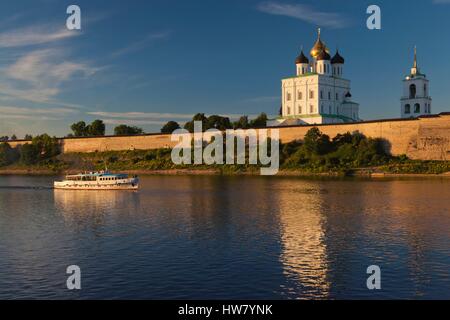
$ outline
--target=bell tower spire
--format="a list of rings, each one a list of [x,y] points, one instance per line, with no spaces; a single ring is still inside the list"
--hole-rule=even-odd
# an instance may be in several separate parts
[[[411,70],[411,75],[416,75],[420,73],[418,66],[417,59],[417,46],[415,46],[414,49],[414,59],[413,68]]]
[[[401,114],[402,118],[412,118],[431,114],[431,109],[432,99],[429,93],[429,81],[425,74],[421,73],[418,65],[417,52],[417,48],[415,45],[414,50],[414,59],[413,66],[409,75],[407,75],[403,82],[403,95],[401,99]]]

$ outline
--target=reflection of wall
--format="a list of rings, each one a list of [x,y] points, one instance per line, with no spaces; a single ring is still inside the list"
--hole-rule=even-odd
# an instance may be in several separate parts
[[[311,182],[295,180],[287,180],[280,184],[281,188],[277,191],[278,196],[280,227],[280,235],[283,248],[280,258],[281,263],[283,264],[284,272],[288,279],[293,281],[295,287],[290,289],[297,291],[301,291],[301,294],[317,297],[326,297],[329,291],[330,285],[328,278],[328,256],[327,248],[324,241],[325,234],[323,225],[325,217],[322,207],[324,204],[326,195],[321,188],[321,183],[313,181]]]
[[[390,152],[395,155],[405,154],[414,159],[431,160],[450,160],[450,114],[442,114],[438,116],[426,118],[378,121],[348,124],[330,125],[319,126],[320,130],[332,137],[340,133],[359,131],[369,137],[386,139],[389,143]],[[169,135],[154,134],[141,136],[125,137],[111,137],[77,138],[62,139],[62,150],[67,153],[72,152],[114,151],[140,149],[144,150],[176,146],[176,142],[172,142]],[[302,139],[311,126],[298,126],[296,127],[279,127],[281,142],[288,142],[298,139]],[[10,142],[13,147],[26,143],[26,141]]]

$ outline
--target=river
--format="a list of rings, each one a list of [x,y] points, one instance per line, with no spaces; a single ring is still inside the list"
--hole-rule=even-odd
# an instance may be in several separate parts
[[[299,299],[376,299],[385,298],[450,299],[450,178],[387,179],[335,178],[312,179],[288,177],[196,176],[142,176],[141,191],[68,191],[50,189],[54,177],[0,176],[0,299]],[[81,268],[81,290],[68,291],[66,268],[74,264]],[[367,267],[377,265],[381,270],[381,290],[367,290]]]

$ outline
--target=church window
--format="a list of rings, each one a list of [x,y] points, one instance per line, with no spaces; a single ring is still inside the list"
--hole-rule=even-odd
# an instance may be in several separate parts
[[[302,106],[299,106],[299,114],[300,114],[304,113],[302,111]]]
[[[412,99],[416,97],[417,89],[415,84],[411,84],[409,88],[410,98]]]
[[[287,109],[287,114],[290,115],[291,113],[291,109],[289,106]]]
[[[314,91],[312,90],[310,90],[309,94],[309,98],[312,99],[314,99]]]
[[[410,114],[411,113],[411,109],[409,104],[406,104],[405,107],[405,114]]]
[[[323,92],[321,89],[320,94],[320,98],[323,99]]]
[[[420,113],[420,104],[415,104],[414,108],[414,112],[416,113]]]
[[[289,93],[287,93],[287,101],[291,101],[291,94]]]
[[[300,91],[298,91],[298,100],[302,100],[303,96],[302,98],[302,92]]]
[[[339,100],[339,96],[337,92],[336,95],[336,101]]]
[[[328,100],[331,100],[331,93],[329,90],[328,95]]]
[[[314,113],[314,106],[312,105],[310,105],[310,112],[311,114]]]
[[[424,84],[424,96],[426,97],[428,95],[427,90],[427,86],[428,85]]]

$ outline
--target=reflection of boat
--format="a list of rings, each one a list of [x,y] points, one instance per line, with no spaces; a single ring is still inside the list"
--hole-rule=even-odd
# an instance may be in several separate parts
[[[82,190],[137,190],[139,187],[139,180],[137,176],[131,178],[125,174],[114,174],[107,171],[102,171],[100,172],[93,172],[66,176],[65,180],[58,182],[54,181],[54,188],[57,189]]]

